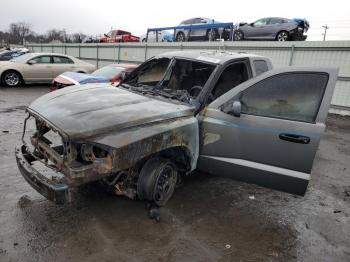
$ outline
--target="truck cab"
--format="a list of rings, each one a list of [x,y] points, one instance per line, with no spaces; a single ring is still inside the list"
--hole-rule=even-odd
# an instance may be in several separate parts
[[[117,30],[112,30],[100,38],[100,42],[103,43],[109,43],[128,42],[138,42],[139,40],[139,38],[135,36],[134,36],[129,32],[123,30],[119,30],[119,29]]]
[[[180,51],[167,53],[149,59],[125,77],[118,87],[95,85],[62,89],[38,98],[27,109],[28,114],[24,127],[33,119],[35,128],[32,134],[24,128],[22,143],[15,151],[17,162],[22,175],[36,190],[49,199],[59,204],[69,202],[72,189],[89,182],[100,180],[113,189],[116,194],[148,201],[158,206],[164,206],[172,195],[180,176],[191,175],[196,168],[215,175],[223,175],[251,183],[299,195],[305,194],[310,179],[313,161],[322,135],[337,76],[337,70],[330,68],[305,68],[293,67],[274,69],[268,58],[252,54],[211,51]],[[54,171],[55,175],[51,177],[39,172],[34,165],[37,161]]]

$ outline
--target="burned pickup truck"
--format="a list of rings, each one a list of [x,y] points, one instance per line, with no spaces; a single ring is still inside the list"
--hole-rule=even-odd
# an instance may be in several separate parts
[[[23,176],[31,186],[47,198],[59,204],[70,202],[72,190],[86,183],[99,180],[114,190],[116,194],[148,201],[158,206],[164,205],[172,195],[180,175],[187,175],[197,168],[216,175],[222,175],[295,194],[304,195],[309,181],[313,162],[320,141],[337,76],[337,69],[300,68],[292,67],[274,70],[269,59],[256,55],[222,52],[185,51],[166,53],[150,59],[126,76],[118,87],[91,84],[80,87],[69,87],[45,95],[37,99],[27,108],[28,116],[25,122],[22,143],[15,151],[18,166]],[[42,168],[54,172],[41,172]],[[32,128],[27,127],[32,120]]]

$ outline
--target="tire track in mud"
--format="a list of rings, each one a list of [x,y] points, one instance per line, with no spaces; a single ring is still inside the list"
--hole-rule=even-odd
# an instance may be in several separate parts
[[[20,105],[20,106],[11,107],[0,109],[0,113],[11,113],[15,111],[21,111],[26,109],[28,107],[24,105]]]

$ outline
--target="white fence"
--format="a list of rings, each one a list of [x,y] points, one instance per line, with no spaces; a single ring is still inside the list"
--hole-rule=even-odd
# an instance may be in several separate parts
[[[334,67],[339,68],[339,75],[332,102],[331,112],[350,115],[350,41],[303,42],[247,42],[197,42],[175,43],[132,43],[108,44],[28,44],[27,48],[34,52],[48,52],[68,54],[94,64],[98,67],[117,62],[121,62],[140,63],[153,56],[165,52],[179,50],[191,50],[195,49],[206,50],[224,50],[236,52],[243,52],[252,53],[269,57],[272,61],[275,67],[296,65],[303,66]]]

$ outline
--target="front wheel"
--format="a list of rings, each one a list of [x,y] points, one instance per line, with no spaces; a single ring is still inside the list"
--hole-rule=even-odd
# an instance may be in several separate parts
[[[282,41],[282,42],[284,41],[288,41],[289,39],[289,33],[286,31],[282,31],[278,33],[276,37],[277,42],[278,41]]]
[[[172,196],[176,186],[178,174],[177,168],[173,162],[167,159],[155,157],[147,161],[142,168],[139,177],[137,184],[137,194],[140,199],[144,199],[150,201],[159,207],[164,206],[171,197]]]
[[[14,71],[8,71],[4,73],[2,77],[2,81],[6,86],[11,87],[16,87],[20,85],[22,81],[21,75],[18,72]]]
[[[179,32],[176,36],[176,41],[179,42],[185,42],[185,34],[183,32]]]
[[[244,36],[242,31],[240,30],[236,30],[234,33],[234,40],[236,41],[240,41],[244,39]]]

